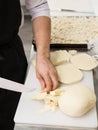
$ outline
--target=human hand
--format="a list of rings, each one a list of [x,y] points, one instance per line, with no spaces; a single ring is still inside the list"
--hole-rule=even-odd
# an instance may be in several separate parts
[[[36,64],[36,73],[37,77],[39,80],[41,84],[42,89],[44,89],[48,92],[57,88],[58,86],[58,79],[56,70],[52,63],[51,64],[50,59],[44,56],[42,57],[37,57]]]

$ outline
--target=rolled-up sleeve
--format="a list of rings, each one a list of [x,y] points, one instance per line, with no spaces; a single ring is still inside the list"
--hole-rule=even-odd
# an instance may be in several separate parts
[[[47,0],[25,0],[26,6],[26,7],[29,11],[31,15],[32,19],[32,20],[37,17],[41,16],[45,16],[50,17],[50,11]]]

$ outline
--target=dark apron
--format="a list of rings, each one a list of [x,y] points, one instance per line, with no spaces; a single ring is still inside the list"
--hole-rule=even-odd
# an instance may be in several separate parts
[[[21,40],[18,35],[18,32],[21,21],[21,16],[20,1],[18,0],[0,0],[0,77],[1,77],[15,81],[20,83],[24,83],[26,72],[27,66],[27,62],[24,51],[23,46]],[[0,130],[13,130],[14,128],[14,122],[13,120],[17,106],[20,97],[20,93],[9,91],[2,89],[0,89]]]

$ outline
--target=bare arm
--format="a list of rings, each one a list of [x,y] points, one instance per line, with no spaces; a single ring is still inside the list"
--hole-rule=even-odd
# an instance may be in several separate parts
[[[28,8],[32,17],[32,21],[33,35],[36,41],[37,50],[36,63],[36,73],[39,80],[43,89],[46,88],[47,91],[49,92],[49,91],[54,89],[58,86],[58,82],[56,70],[53,65],[50,61],[50,39],[51,27],[50,12],[49,7],[47,1],[48,0],[25,0],[26,2],[26,4],[27,10]]]
[[[50,41],[51,25],[51,21],[49,17],[44,16],[40,16],[40,17],[35,18],[32,23],[33,27],[33,31],[34,37],[36,41],[37,51],[37,57],[36,70],[37,76],[40,82],[43,89],[46,88],[47,92],[48,91],[55,89],[58,86],[57,75],[56,71],[53,65],[51,64],[50,59]]]
[[[50,40],[51,26],[51,22],[49,17],[41,16],[42,17],[38,17],[34,20],[33,20],[32,24],[33,22],[32,26],[33,24],[33,31],[34,39],[36,40],[37,48],[37,56],[41,56],[39,55],[43,56],[47,56],[45,57],[49,58],[50,48]]]

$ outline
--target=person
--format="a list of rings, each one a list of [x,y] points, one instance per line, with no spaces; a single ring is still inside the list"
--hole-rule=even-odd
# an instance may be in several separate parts
[[[23,47],[22,42],[18,34],[20,25],[21,23],[21,10],[20,1],[18,0],[9,0],[3,1],[5,0],[0,0],[0,77],[15,81],[15,82],[24,83],[26,74],[27,66],[27,62]],[[32,28],[37,47],[36,62],[36,71],[37,77],[41,83],[42,89],[46,88],[46,91],[49,92],[49,91],[54,89],[58,86],[57,75],[56,71],[54,67],[50,61],[50,38],[51,26],[51,22],[49,14],[49,9],[48,4],[46,0],[26,0],[26,3],[27,7],[30,11],[32,18]],[[0,89],[0,130],[13,130],[14,128],[14,122],[13,120],[17,106],[20,97],[20,93],[14,92],[13,92],[9,90]]]

